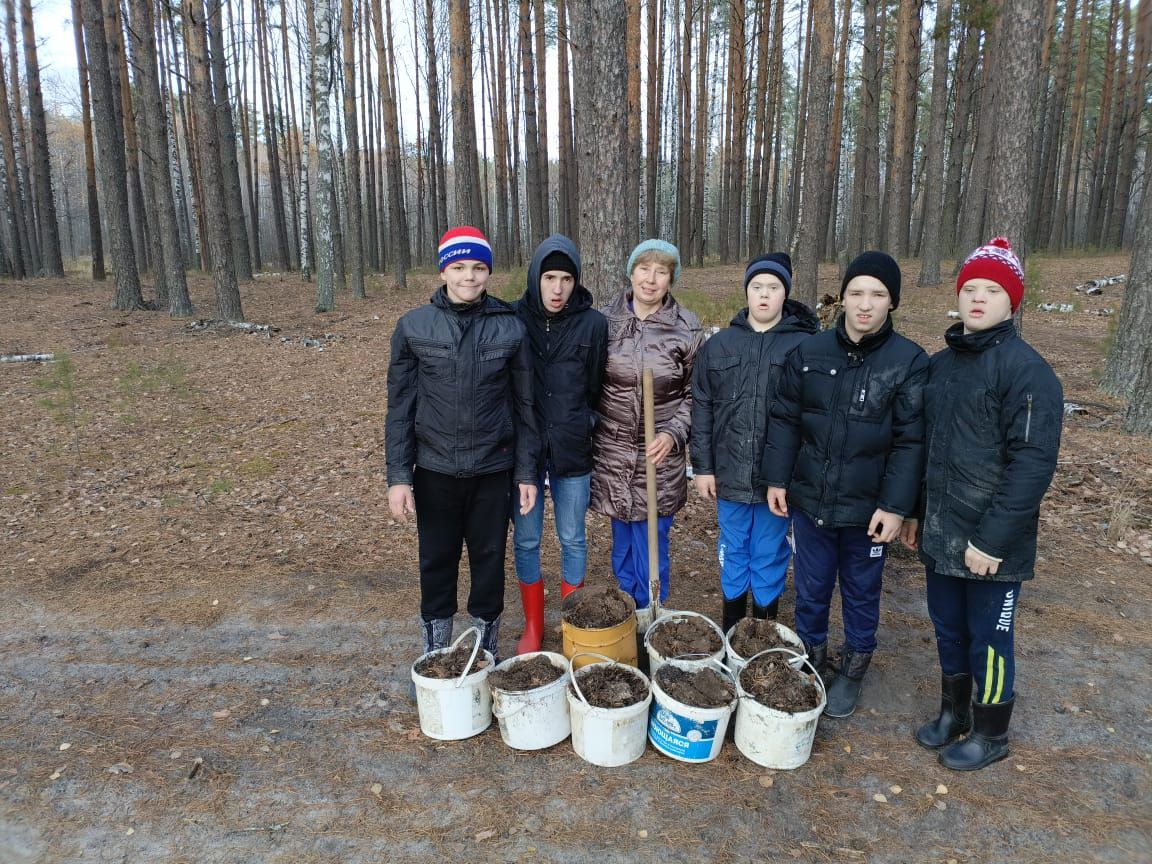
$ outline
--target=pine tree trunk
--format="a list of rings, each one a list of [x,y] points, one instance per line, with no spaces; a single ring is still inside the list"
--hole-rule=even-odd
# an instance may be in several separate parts
[[[558,210],[559,232],[578,242],[578,214],[572,114],[573,106],[571,87],[571,70],[569,42],[568,5],[567,0],[557,0],[558,103],[557,108],[559,144],[558,153],[558,179],[559,191]]]
[[[347,214],[347,231],[345,236],[347,273],[352,295],[355,299],[365,299],[362,211],[359,129],[356,102],[356,49],[353,0],[341,0],[342,59],[343,75],[343,116],[346,134],[345,165],[347,180],[346,200]]]
[[[1054,68],[1055,76],[1051,94],[1048,100],[1040,168],[1040,191],[1035,219],[1034,244],[1046,246],[1050,238],[1055,207],[1056,186],[1064,128],[1073,37],[1073,24],[1079,0],[1066,0],[1061,30],[1059,56]]]
[[[993,94],[997,122],[990,180],[987,233],[1008,238],[1022,263],[1026,263],[1028,251],[1026,237],[1031,204],[1030,193],[1032,189],[1030,166],[1036,100],[1039,92],[1041,42],[1043,34],[1044,0],[1005,0],[999,27],[1000,44],[1012,49],[999,51],[995,68],[998,79]]]
[[[746,77],[747,52],[745,27],[747,10],[745,0],[732,0],[730,7],[729,80],[731,84],[731,100],[728,114],[731,118],[731,133],[728,151],[729,169],[727,205],[725,209],[729,216],[726,244],[727,257],[722,255],[722,260],[732,261],[740,256],[744,247],[744,222],[746,214],[746,160],[748,129],[748,87]]]
[[[625,48],[619,36],[626,26],[626,8],[617,0],[583,0],[570,6],[577,118],[576,129],[577,157],[582,166],[580,205],[580,228],[584,263],[582,281],[601,303],[607,303],[623,286],[622,269],[630,248],[626,232],[627,218],[619,190],[624,188],[625,173],[636,168],[627,164],[627,78]]]
[[[925,181],[924,225],[921,249],[921,265],[918,284],[922,286],[936,286],[940,281],[940,263],[942,243],[941,227],[944,199],[944,160],[947,111],[949,56],[952,0],[938,0],[933,38],[933,75],[931,95],[931,115],[926,156]]]
[[[1095,4],[1085,0],[1088,10],[1087,18],[1080,20],[1080,30],[1075,79],[1070,109],[1071,115],[1071,126],[1068,137],[1068,145],[1064,152],[1051,233],[1048,239],[1048,248],[1059,253],[1070,238],[1067,228],[1069,214],[1075,194],[1073,187],[1073,167],[1079,161],[1084,123],[1084,110],[1088,71],[1088,39],[1094,17]]]
[[[813,9],[811,4],[801,4],[801,18],[805,36],[802,44],[798,44],[798,85],[796,89],[796,112],[794,124],[794,138],[791,161],[787,208],[787,245],[793,248],[795,244],[805,161],[805,150],[808,130],[811,65],[811,54],[813,38]],[[799,58],[802,51],[802,63]]]
[[[245,223],[239,172],[239,161],[236,146],[236,130],[229,93],[223,34],[223,0],[211,0],[208,7],[212,76],[220,145],[220,160],[224,175],[226,203],[236,278],[240,281],[251,281],[253,277],[248,235]]]
[[[814,309],[818,298],[817,285],[818,256],[826,225],[819,213],[823,181],[824,154],[820,146],[808,146],[805,151],[804,180],[793,245],[794,277],[793,297]],[[833,69],[835,9],[833,0],[813,0],[808,8],[813,21],[809,74],[808,112],[805,120],[811,142],[823,142],[827,140],[829,120],[829,99]]]
[[[21,210],[25,224],[25,267],[28,275],[42,275],[43,269],[36,199],[33,193],[33,173],[31,153],[32,146],[25,126],[16,30],[17,13],[14,0],[6,0],[6,30],[9,52],[10,88],[9,92],[12,104],[12,122],[11,126],[16,159],[16,168],[22,202]]]
[[[1107,232],[1107,246],[1118,247],[1122,245],[1126,231],[1127,219],[1134,179],[1134,169],[1141,125],[1140,121],[1145,103],[1145,90],[1150,71],[1150,55],[1152,51],[1152,0],[1141,0],[1137,19],[1134,58],[1125,105],[1125,127],[1120,137],[1120,148],[1115,176],[1115,192],[1109,212]],[[1149,160],[1145,158],[1145,172],[1149,171]]]
[[[30,257],[28,231],[28,216],[22,198],[20,184],[19,160],[15,148],[15,136],[13,130],[12,116],[9,112],[9,100],[2,45],[0,45],[0,142],[3,148],[4,174],[7,207],[6,219],[9,235],[8,257],[13,278],[22,279],[35,274]]]
[[[993,153],[993,145],[999,118],[995,112],[993,94],[996,83],[995,65],[998,61],[999,29],[994,21],[985,34],[983,57],[983,81],[975,109],[975,144],[963,198],[961,222],[958,238],[959,253],[956,264],[957,271],[968,252],[986,239],[985,232],[989,178],[989,163]]]
[[[686,256],[698,267],[703,266],[706,239],[704,229],[705,187],[708,150],[707,146],[710,110],[708,89],[711,7],[705,5],[698,19],[697,39],[695,129],[691,241],[689,250],[681,250],[681,254]]]
[[[454,168],[457,215],[457,222],[474,226],[483,231],[487,228],[483,210],[477,154],[478,150],[472,85],[473,73],[471,44],[472,32],[468,0],[449,0],[449,39],[450,45]]]
[[[269,47],[269,29],[266,4],[258,2],[253,6],[256,10],[256,33],[258,76],[261,83],[261,98],[264,117],[265,146],[268,165],[268,183],[272,209],[273,232],[276,266],[282,272],[291,269],[290,250],[284,201],[286,186],[281,170],[281,156],[277,133],[271,89],[271,78],[272,74]]]
[[[660,0],[647,0],[646,7],[647,57],[646,132],[644,169],[645,183],[645,207],[644,236],[655,237],[660,233],[657,218],[659,143],[658,137],[660,127],[658,105],[658,98],[660,93],[658,67],[662,67],[662,58],[658,54],[658,20],[662,12]],[[566,0],[558,0],[562,5]]]
[[[853,210],[847,251],[850,258],[878,244],[879,202],[879,125],[880,59],[881,45],[877,23],[877,0],[863,0],[864,21],[861,75],[857,98],[858,108],[856,144],[854,157],[853,196]]]
[[[824,169],[824,186],[821,200],[820,215],[827,232],[822,245],[822,260],[834,259],[837,246],[837,206],[839,199],[838,190],[842,155],[843,121],[846,83],[847,58],[851,25],[852,0],[843,0],[840,28],[837,35],[839,44],[836,50],[836,69],[833,84],[833,100],[829,131],[829,138]]]
[[[691,63],[694,14],[703,14],[692,5],[681,8],[682,27],[678,47],[680,58],[678,81],[679,109],[678,145],[677,150],[676,243],[685,259],[690,252],[691,232],[691,132],[692,126]]]
[[[1145,193],[1137,224],[1122,306],[1114,338],[1100,386],[1103,391],[1117,397],[1133,399],[1124,425],[1127,431],[1139,431],[1147,435],[1152,427],[1152,340],[1152,194]]]
[[[30,133],[37,164],[34,170],[36,185],[36,208],[39,215],[39,237],[45,275],[59,277],[64,275],[57,216],[52,187],[49,149],[35,33],[33,24],[31,0],[21,0],[21,13],[25,60]]]
[[[954,252],[960,236],[960,208],[962,201],[962,172],[965,167],[971,143],[971,130],[974,124],[973,94],[976,86],[975,78],[979,55],[980,31],[975,23],[961,15],[960,22],[963,32],[957,54],[959,58],[953,91],[952,128],[950,132],[944,196],[944,209],[942,219],[942,256],[948,256]],[[963,12],[969,4],[964,0]]]
[[[639,208],[640,204],[641,156],[641,90],[640,59],[641,37],[641,0],[627,0],[625,44],[627,69],[627,131],[628,163],[635,169],[625,173],[625,185],[623,189],[626,211],[626,221],[625,230],[630,242],[638,242],[640,238]]]
[[[551,233],[550,195],[551,189],[548,143],[547,76],[544,4],[543,0],[533,0],[533,16],[534,22],[533,37],[535,41],[534,58],[536,65],[537,128],[538,126],[540,159],[539,163],[540,169],[539,185],[543,223],[541,227],[541,239]]]
[[[435,190],[432,196],[434,203],[434,217],[433,233],[438,240],[441,234],[448,228],[447,207],[446,154],[443,142],[441,113],[440,108],[441,92],[439,83],[438,60],[439,55],[435,41],[435,24],[433,8],[433,0],[425,0],[426,37],[427,41],[429,129],[429,138],[431,151],[434,157],[433,174]]]
[[[891,202],[884,246],[897,258],[907,254],[911,215],[911,192],[914,163],[912,150],[909,146],[910,135],[914,134],[915,118],[915,97],[917,86],[915,57],[918,32],[920,28],[922,0],[900,0],[895,35],[896,44],[892,75],[892,94],[893,116],[890,171],[886,185],[886,196]]]
[[[233,256],[225,201],[224,178],[219,155],[220,149],[218,129],[210,79],[205,13],[202,0],[182,0],[184,25],[190,69],[190,90],[196,124],[198,159],[200,167],[203,206],[206,214],[207,239],[211,254],[217,318],[230,321],[243,320],[241,301],[233,268]]]
[[[102,196],[105,201],[115,285],[113,308],[123,311],[146,309],[141,291],[128,218],[129,213],[124,153],[120,140],[115,113],[111,109],[113,86],[110,70],[103,16],[100,0],[83,0],[84,29],[89,66],[93,115],[101,168],[99,175],[103,185]]]
[[[524,104],[526,172],[526,194],[528,201],[528,237],[530,245],[534,246],[544,238],[544,209],[546,205],[540,182],[543,173],[541,167],[540,137],[538,127],[534,51],[531,33],[530,0],[519,0],[519,43]]]
[[[172,180],[168,173],[167,142],[165,112],[160,90],[154,22],[151,3],[147,0],[129,0],[129,12],[132,25],[129,30],[136,73],[136,85],[139,104],[139,121],[143,136],[142,144],[145,157],[145,170],[151,173],[150,188],[154,197],[153,208],[158,220],[154,229],[160,242],[168,309],[172,317],[190,316],[195,313],[188,292],[172,188]]]

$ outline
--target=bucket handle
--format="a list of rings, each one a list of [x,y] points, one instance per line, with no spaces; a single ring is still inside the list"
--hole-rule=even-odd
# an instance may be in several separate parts
[[[802,654],[787,648],[768,648],[747,659],[745,667],[754,660],[765,654],[774,653],[782,653],[787,654],[802,661],[802,665],[806,665],[810,668],[822,694],[822,700],[826,698],[826,688],[822,679],[815,667],[810,661],[806,653]],[[736,682],[739,688],[738,675],[735,675]],[[738,698],[751,698],[746,696],[738,696]]]
[[[621,664],[616,660],[605,655],[594,652],[580,652],[573,655],[569,660],[569,667],[568,672],[571,683],[577,695],[585,705],[591,707],[590,704],[580,689],[575,672],[574,663],[576,658],[584,656],[590,656],[598,658],[613,665],[627,665]]]
[[[454,650],[469,634],[475,634],[476,638],[476,642],[472,652],[463,672],[456,681],[455,688],[461,687],[465,678],[470,674],[474,663],[481,646],[481,635],[477,627],[469,627],[449,646],[450,650]]]

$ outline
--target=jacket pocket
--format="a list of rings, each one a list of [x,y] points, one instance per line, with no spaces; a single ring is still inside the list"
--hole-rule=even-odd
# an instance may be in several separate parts
[[[708,359],[707,375],[712,398],[716,401],[729,401],[738,398],[740,394],[741,377],[738,373],[741,357],[732,355],[723,355]]]
[[[478,359],[482,362],[507,359],[513,356],[516,352],[520,345],[519,341],[505,341],[503,342],[488,343],[480,346],[478,352]]]
[[[836,410],[834,402],[838,386],[846,370],[843,365],[825,358],[814,358],[804,361],[800,368],[802,389],[802,406],[807,411],[823,414]]]
[[[456,347],[450,343],[427,340],[410,339],[409,344],[413,352],[417,356],[419,363],[419,373],[431,378],[441,380],[450,379],[455,376],[456,356]]]
[[[871,422],[880,422],[888,415],[896,387],[894,382],[887,376],[880,375],[870,370],[858,377],[854,385],[849,408],[849,413],[852,418]]]

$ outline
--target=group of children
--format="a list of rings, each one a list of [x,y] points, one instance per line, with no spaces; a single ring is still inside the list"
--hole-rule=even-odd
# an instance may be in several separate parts
[[[467,545],[471,574],[468,608],[485,648],[497,654],[509,517],[525,622],[516,653],[540,650],[544,629],[544,586],[539,563],[545,489],[550,490],[561,551],[561,596],[583,585],[586,568],[585,516],[589,507],[612,518],[612,566],[619,585],[636,599],[641,628],[650,622],[645,472],[648,461],[657,466],[661,600],[669,591],[668,537],[674,515],[686,502],[688,456],[699,495],[717,501],[724,632],[747,614],[750,593],[754,618],[775,618],[794,547],[795,628],[827,689],[826,715],[852,715],[877,642],[882,575],[888,546],[898,538],[921,554],[941,668],[941,712],[915,732],[949,769],[976,770],[1004,757],[1014,697],[1014,625],[1021,584],[1033,577],[1039,505],[1055,470],[1063,410],[1061,385],[1047,363],[1019,336],[1011,319],[1025,293],[1020,263],[1002,237],[975,250],[962,265],[956,282],[960,321],[946,332],[947,347],[932,357],[892,328],[902,289],[899,265],[885,252],[866,251],[848,265],[840,291],[843,308],[834,328],[821,332],[812,310],[792,298],[792,261],[782,252],[751,260],[743,277],[746,306],[712,339],[670,293],[681,271],[676,247],[654,239],[638,245],[627,262],[628,287],[601,313],[580,281],[580,255],[568,237],[550,236],[534,253],[523,298],[510,305],[486,294],[493,256],[481,232],[465,226],[445,233],[440,245],[442,285],[428,304],[402,315],[391,340],[386,439],[390,511],[400,520],[415,513],[418,530],[424,651],[450,643],[462,546]],[[837,583],[842,601],[844,644],[837,665],[828,658],[829,611]],[[640,381],[647,367],[655,376],[655,440],[645,445]]]

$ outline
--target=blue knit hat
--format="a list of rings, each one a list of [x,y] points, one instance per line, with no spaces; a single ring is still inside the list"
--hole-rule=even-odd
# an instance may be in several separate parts
[[[626,270],[626,275],[630,278],[638,258],[646,252],[657,252],[673,258],[675,262],[672,278],[673,283],[677,281],[681,272],[681,259],[677,247],[665,241],[657,239],[649,239],[643,241],[635,247],[628,259]]]
[[[792,269],[790,256],[783,252],[775,252],[759,256],[752,260],[747,266],[744,279],[744,287],[745,291],[753,278],[757,275],[764,273],[772,274],[779,278],[785,289],[786,296],[790,295],[792,284]]]
[[[479,229],[471,226],[460,226],[448,230],[442,236],[439,243],[438,255],[439,271],[442,272],[449,264],[456,260],[472,260],[484,263],[491,272],[493,268],[493,259],[490,245],[487,239]]]

